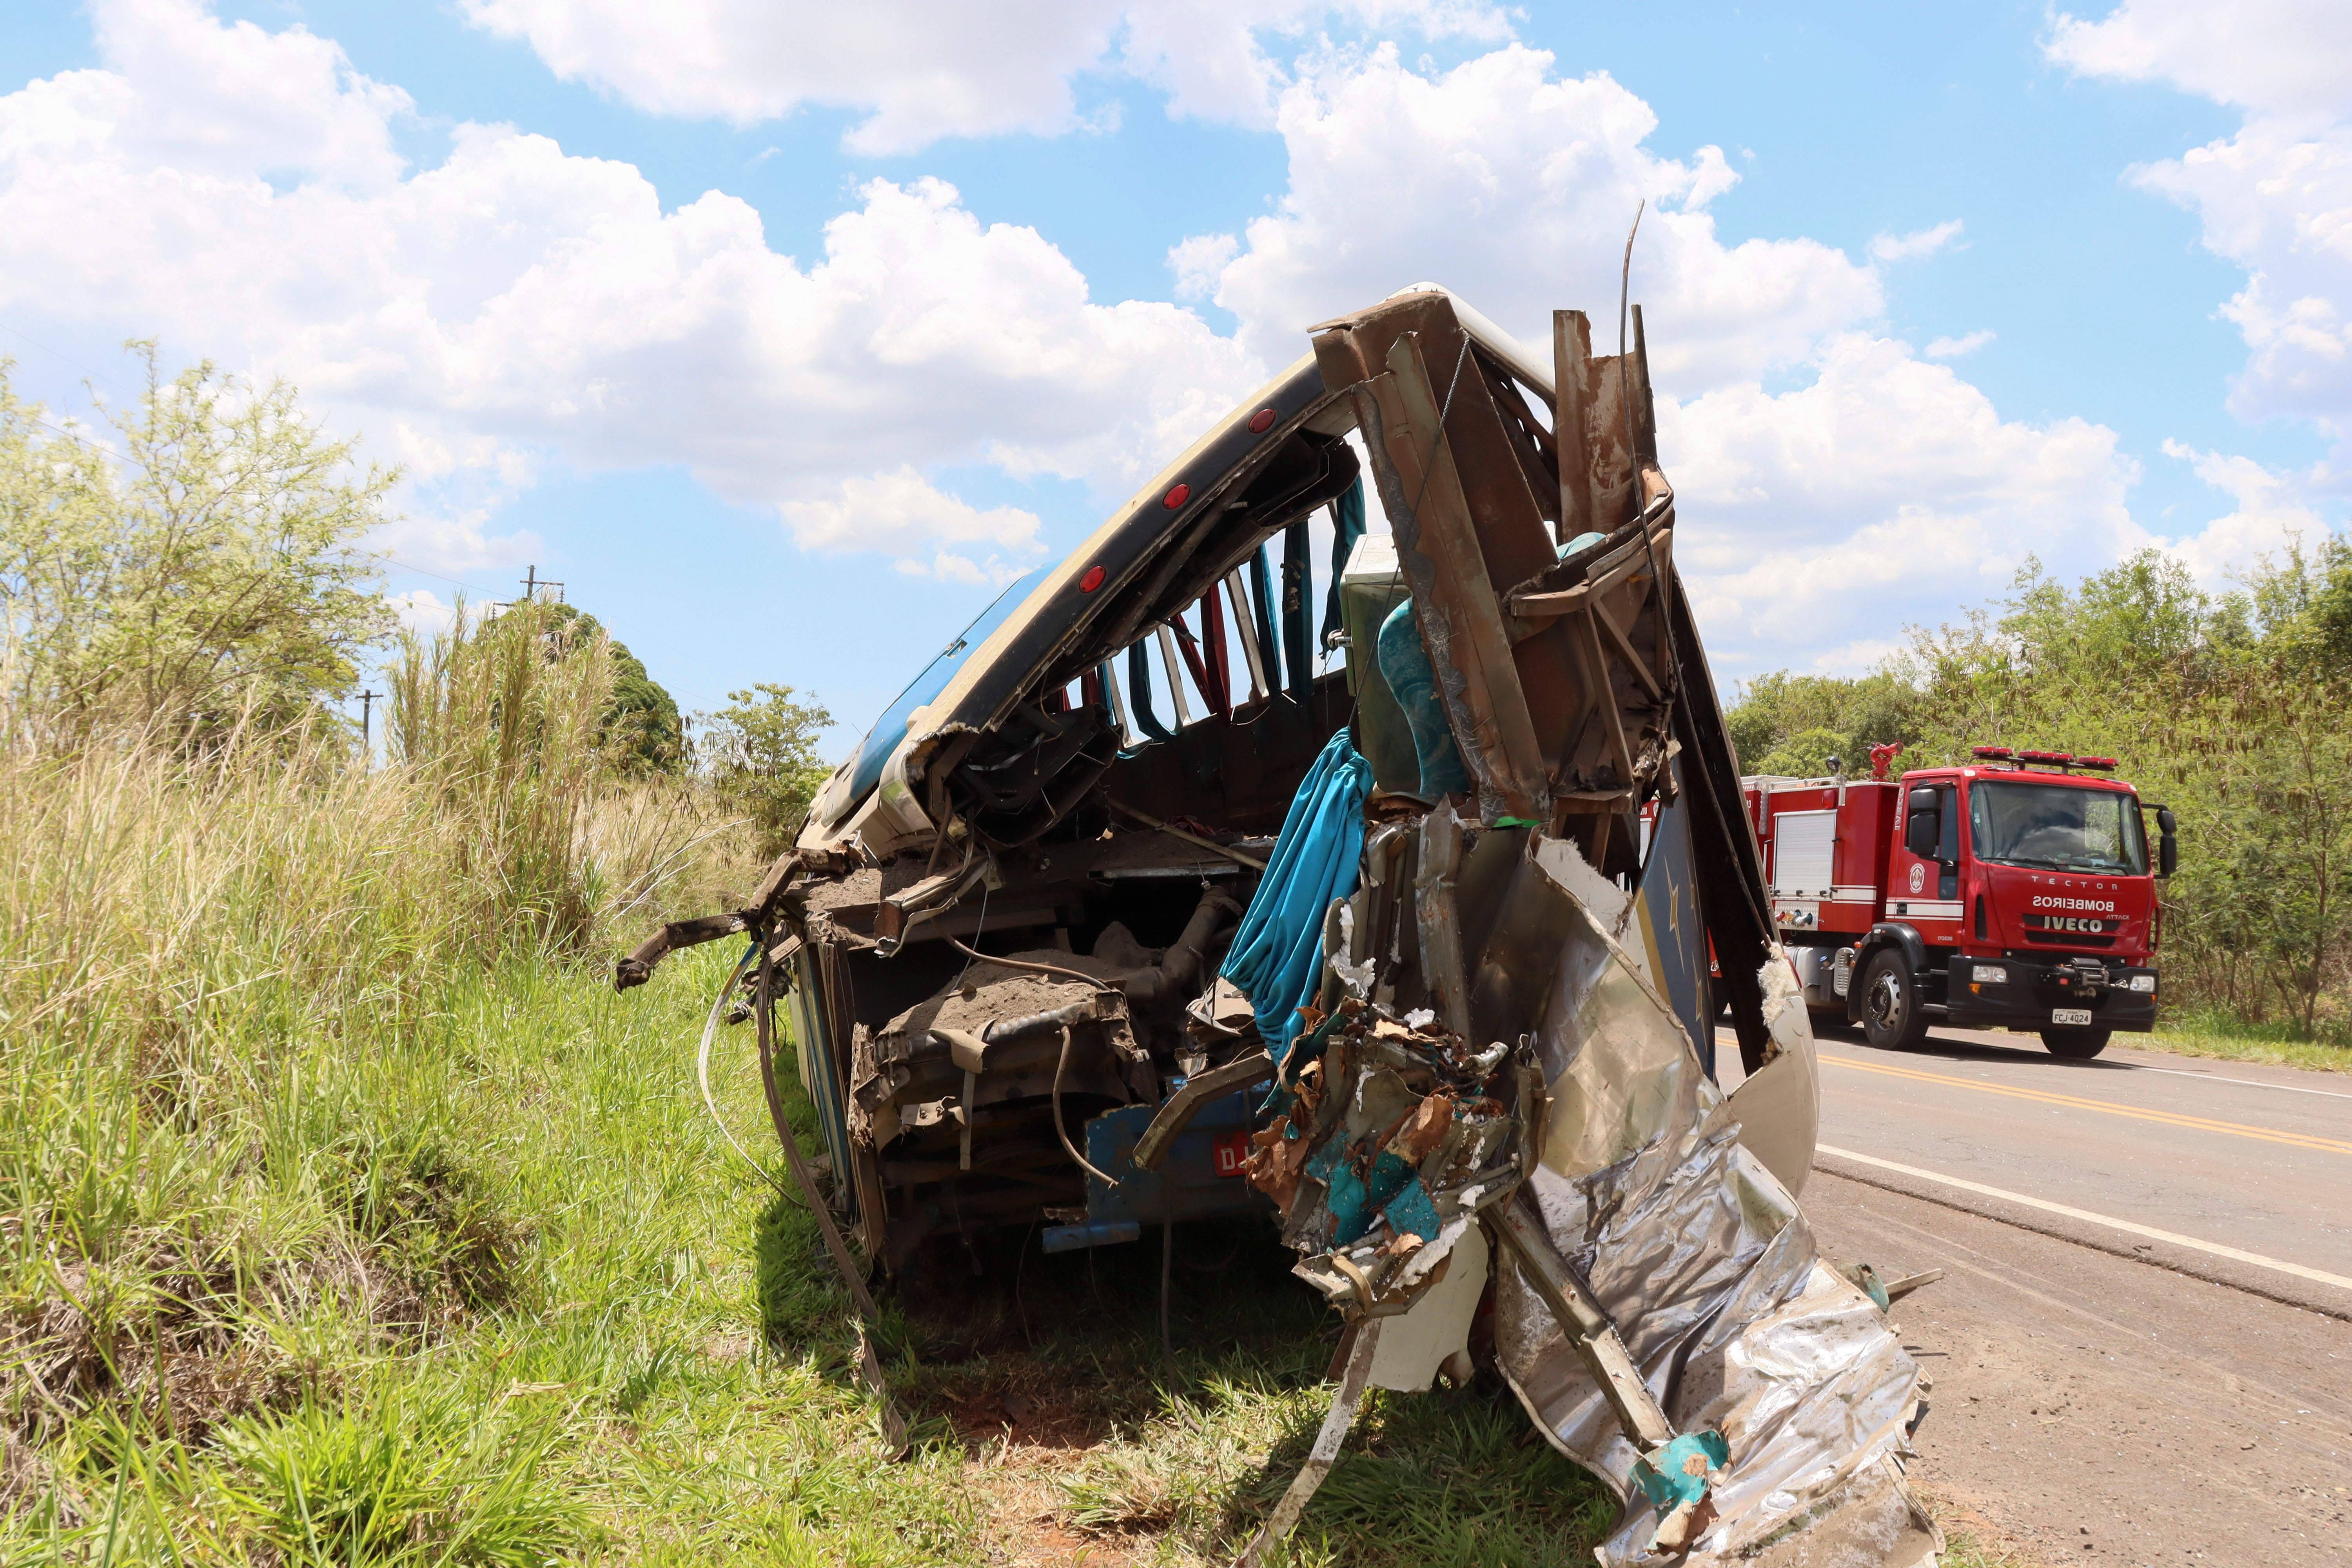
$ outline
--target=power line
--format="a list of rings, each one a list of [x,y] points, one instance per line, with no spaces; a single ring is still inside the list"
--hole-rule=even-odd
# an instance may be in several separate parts
[[[20,409],[20,416],[34,424],[37,425],[103,456],[115,456],[104,447],[77,433],[29,414],[23,414]]]
[[[389,564],[408,572],[431,577],[487,597],[492,591],[485,587],[425,569],[383,552],[378,552],[380,558]]]
[[[139,395],[138,391],[33,339],[16,329],[0,322],[0,329],[33,346],[85,373],[134,395]]]
[[[416,565],[383,552],[371,552],[384,562],[404,571],[434,578],[487,597],[493,590]],[[20,410],[19,416],[105,458],[120,460],[119,456],[85,437]]]

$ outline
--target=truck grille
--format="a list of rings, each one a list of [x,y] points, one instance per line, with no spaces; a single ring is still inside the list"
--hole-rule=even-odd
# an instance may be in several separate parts
[[[2030,942],[2089,948],[2113,947],[2122,921],[2092,917],[2027,914],[2022,917],[2025,936]]]

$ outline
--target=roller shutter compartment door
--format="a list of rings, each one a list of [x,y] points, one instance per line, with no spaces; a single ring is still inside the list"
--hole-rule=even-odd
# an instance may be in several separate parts
[[[1832,889],[1837,813],[1834,809],[1780,813],[1773,817],[1774,837],[1772,891],[1775,898],[1821,899],[1829,897]]]

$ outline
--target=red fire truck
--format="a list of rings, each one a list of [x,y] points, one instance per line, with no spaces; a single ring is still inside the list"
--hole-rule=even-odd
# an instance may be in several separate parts
[[[2116,1030],[2147,1032],[2157,1017],[2159,910],[2154,879],[2171,875],[2178,857],[2174,815],[2112,776],[2114,759],[1980,746],[1971,765],[1916,770],[1887,778],[1896,747],[1872,747],[1873,777],[1846,779],[1832,758],[1830,778],[1747,777],[1742,783],[1769,875],[1776,924],[1817,1020],[1859,1023],[1874,1046],[1909,1047],[1933,1025],[2035,1031],[2057,1056],[2094,1058]],[[2157,816],[2158,854],[2151,868],[2143,813]]]

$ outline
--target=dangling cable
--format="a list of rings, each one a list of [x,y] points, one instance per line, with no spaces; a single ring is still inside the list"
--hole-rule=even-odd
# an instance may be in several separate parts
[[[1062,1085],[1074,1032],[1065,1024],[1060,1026],[1061,1044],[1050,1095],[1052,1117],[1057,1137],[1071,1160],[1090,1174],[1114,1189],[1120,1184],[1118,1180],[1095,1167],[1079,1152],[1067,1133],[1061,1103]]]
[[[824,1244],[863,1317],[869,1321],[878,1321],[878,1310],[804,1160],[788,1121],[774,1072],[772,1043],[772,956],[766,949],[765,931],[755,933],[760,960],[754,1005],[761,1080],[772,1119],[790,1169],[816,1221]]]
[[[1171,1399],[1182,1380],[1173,1355],[1170,1323],[1172,1268],[1173,1219],[1169,1219],[1162,1224],[1163,1241],[1160,1277],[1159,1326],[1165,1369],[1168,1374]]]
[[[772,1030],[773,954],[768,950],[768,932],[763,929],[754,931],[754,945],[759,956],[754,1006],[761,1078],[772,1115],[791,1171],[818,1227],[822,1240],[852,1298],[860,1317],[855,1362],[861,1379],[875,1397],[885,1435],[896,1453],[903,1454],[908,1449],[906,1422],[892,1398],[867,1330],[880,1323],[880,1313],[811,1173],[787,1121],[773,1069]]]
[[[733,1151],[763,1180],[783,1196],[793,1200],[795,1195],[749,1153],[729,1127],[716,1104],[710,1081],[709,1066],[715,1033],[725,1005],[761,949],[756,937],[737,963],[731,967],[710,1007],[698,1053],[698,1077],[704,1103],[709,1115]]]

